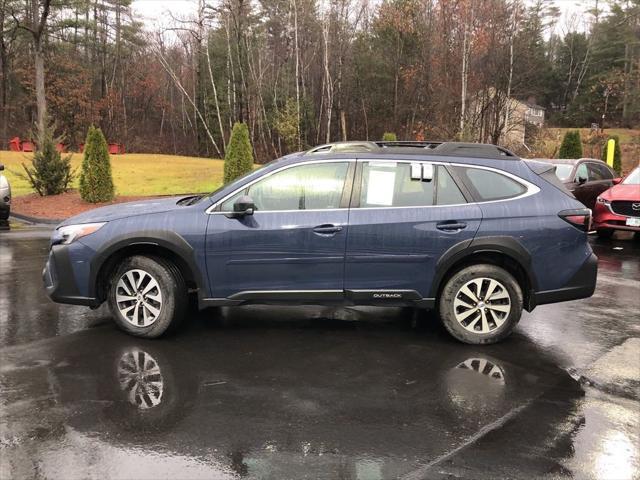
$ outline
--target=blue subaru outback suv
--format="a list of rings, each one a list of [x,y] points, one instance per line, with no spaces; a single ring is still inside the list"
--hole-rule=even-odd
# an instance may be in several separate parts
[[[570,195],[558,181],[550,164],[522,160],[507,150],[492,145],[423,142],[348,142],[325,145],[278,159],[206,196],[154,200],[103,207],[68,219],[55,229],[43,278],[48,295],[56,302],[96,307],[107,301],[118,327],[136,336],[157,337],[176,327],[187,314],[192,297],[200,308],[258,303],[405,306],[437,310],[447,330],[460,341],[477,344],[493,343],[504,338],[514,329],[524,309],[530,311],[538,305],[592,296],[596,283],[597,259],[586,240],[592,213]]]

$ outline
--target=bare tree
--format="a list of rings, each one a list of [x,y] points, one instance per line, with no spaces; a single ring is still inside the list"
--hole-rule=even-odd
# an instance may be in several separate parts
[[[47,111],[47,107],[45,87],[45,68],[44,47],[47,34],[47,23],[49,16],[51,4],[51,0],[26,0],[26,14],[24,22],[20,22],[14,14],[18,27],[25,30],[30,33],[33,45],[35,76],[35,87],[37,111],[37,125],[38,135],[43,137],[46,126]]]

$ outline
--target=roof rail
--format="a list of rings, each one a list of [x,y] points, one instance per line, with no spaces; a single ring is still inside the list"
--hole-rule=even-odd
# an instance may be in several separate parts
[[[434,148],[434,153],[446,155],[475,156],[479,156],[487,158],[497,158],[501,159],[508,158],[518,158],[516,155],[507,149],[496,145],[490,144],[459,142],[444,142]]]
[[[405,147],[424,148],[433,149],[444,142],[438,141],[376,141],[375,143],[379,146],[384,148],[393,147]]]
[[[507,149],[496,145],[475,143],[459,142],[417,141],[350,141],[348,142],[336,142],[318,146],[309,150],[304,154],[335,153],[386,153],[385,150],[394,150],[394,153],[421,154],[452,156],[477,157],[499,159],[519,159],[516,155]]]
[[[375,152],[380,148],[376,143],[368,141],[349,141],[345,142],[337,142],[321,145],[313,148],[307,151],[306,154],[326,153],[331,152],[336,153],[342,152],[346,153],[369,152]]]

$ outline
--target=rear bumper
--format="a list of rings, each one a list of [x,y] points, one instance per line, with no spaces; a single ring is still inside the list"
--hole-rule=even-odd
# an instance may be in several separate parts
[[[593,295],[596,286],[597,274],[597,256],[592,253],[587,259],[581,267],[567,283],[565,286],[559,289],[537,292],[533,293],[533,300],[534,306],[580,299],[589,297]]]
[[[81,295],[76,284],[74,273],[72,267],[67,245],[55,245],[51,249],[45,266],[42,273],[45,290],[51,300],[58,303],[81,305],[94,307],[99,305],[97,299]]]

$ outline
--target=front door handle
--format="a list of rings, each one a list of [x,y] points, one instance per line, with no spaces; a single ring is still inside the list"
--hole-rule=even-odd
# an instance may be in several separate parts
[[[436,225],[436,228],[442,231],[458,231],[463,229],[467,227],[467,224],[462,222],[441,222]]]
[[[323,224],[313,228],[314,233],[321,235],[325,235],[327,236],[336,234],[342,230],[342,226],[330,224]]]

